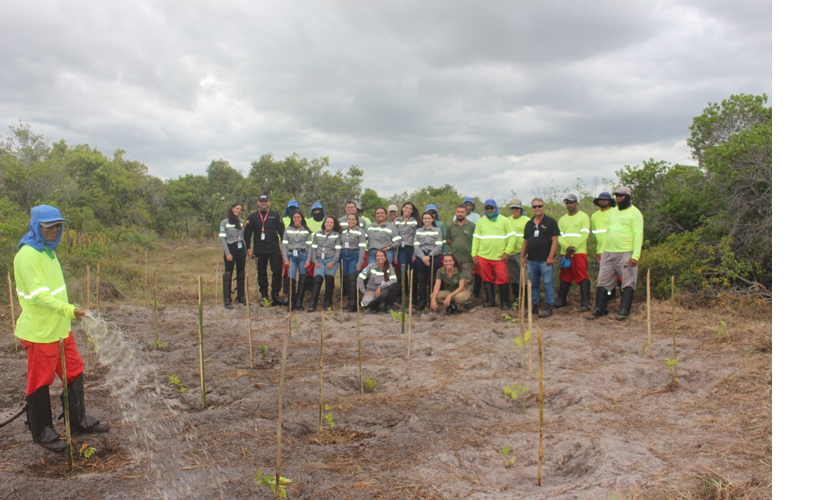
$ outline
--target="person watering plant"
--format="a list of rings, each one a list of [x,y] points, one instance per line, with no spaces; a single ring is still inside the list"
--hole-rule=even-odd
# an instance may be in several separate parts
[[[67,221],[56,208],[46,205],[32,207],[29,231],[18,244],[18,251],[14,259],[14,272],[18,297],[22,312],[16,325],[15,336],[21,340],[27,355],[27,378],[26,397],[28,425],[35,443],[53,451],[64,451],[67,446],[53,429],[49,386],[54,380],[55,374],[67,383],[69,416],[72,433],[108,432],[108,423],[86,414],[85,409],[83,378],[84,365],[76,346],[71,327],[71,319],[81,319],[86,315],[86,311],[69,303],[64,277],[55,250],[62,237],[64,225]],[[64,344],[66,375],[61,371],[60,340]]]

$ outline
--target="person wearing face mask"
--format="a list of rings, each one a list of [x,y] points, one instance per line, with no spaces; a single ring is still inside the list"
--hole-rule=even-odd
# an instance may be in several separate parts
[[[590,297],[590,283],[588,273],[588,265],[586,244],[590,233],[590,219],[587,214],[579,210],[579,201],[577,195],[570,194],[563,200],[568,212],[557,221],[560,232],[558,239],[560,248],[561,262],[561,268],[559,276],[560,285],[554,307],[559,308],[567,306],[567,297],[573,280],[581,289],[581,312],[591,310]]]
[[[629,187],[619,187],[615,191],[616,208],[609,217],[604,250],[600,260],[600,268],[595,309],[586,319],[596,319],[608,313],[607,306],[609,298],[617,284],[618,278],[622,278],[622,287],[620,307],[615,319],[622,321],[629,317],[637,282],[638,266],[643,240],[644,222],[642,213],[631,203],[631,192]]]
[[[322,230],[324,220],[326,216],[326,213],[322,205],[319,201],[313,203],[311,208],[311,212],[310,216],[306,220],[306,224],[312,233],[315,233]]]
[[[232,310],[232,276],[235,264],[236,270],[237,296],[236,303],[246,304],[245,291],[245,269],[246,253],[243,246],[243,222],[241,218],[244,206],[240,203],[235,203],[230,207],[227,218],[220,222],[219,240],[224,254],[225,271],[223,275],[223,291],[224,307]]]
[[[63,225],[68,222],[55,207],[45,205],[32,207],[29,231],[20,241],[13,265],[18,298],[22,312],[16,324],[14,335],[20,339],[26,351],[27,365],[26,408],[29,427],[34,443],[52,451],[64,451],[67,447],[54,430],[53,425],[49,387],[57,374],[67,386],[67,401],[72,434],[109,432],[109,424],[85,413],[84,381],[84,364],[77,349],[71,327],[71,320],[84,318],[86,311],[70,303],[61,266],[55,253],[63,234]],[[65,375],[62,370],[60,341],[63,342],[65,357]]]
[[[484,307],[495,307],[494,285],[498,285],[500,293],[500,299],[502,310],[512,309],[509,294],[509,282],[507,266],[507,260],[514,247],[515,232],[506,217],[500,215],[495,200],[489,198],[485,203],[485,215],[479,219],[473,237],[471,255],[484,284],[486,295],[486,300]]]

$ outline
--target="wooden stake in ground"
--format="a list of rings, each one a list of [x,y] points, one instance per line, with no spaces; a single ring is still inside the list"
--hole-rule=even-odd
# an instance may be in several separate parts
[[[647,272],[647,338],[648,356],[652,358],[652,350],[651,327],[651,289],[650,268]]]
[[[412,313],[413,309],[412,304],[413,296],[412,294],[413,276],[414,273],[410,272],[409,275],[409,285],[408,318],[408,343],[407,358],[411,357],[411,346],[412,324]]]
[[[521,264],[520,271],[518,293],[518,318],[520,325],[520,338],[524,340],[525,328],[525,318],[524,313],[525,309],[524,296],[525,293],[524,284],[525,283],[524,278],[523,268]],[[524,344],[524,352],[525,354],[526,348]]]
[[[251,303],[248,298],[249,288],[248,284],[249,278],[248,274],[246,272],[245,279],[245,293],[247,316],[247,326],[249,347],[250,361],[250,369],[253,370],[253,342],[252,338],[251,317]]]
[[[405,333],[406,302],[406,288],[408,284],[407,280],[408,276],[406,272],[407,264],[400,265],[401,279],[401,336]],[[400,341],[399,343],[399,350],[400,348]]]
[[[199,301],[198,305],[199,321],[199,354],[200,376],[202,407],[203,409],[207,408],[206,401],[205,369],[204,358],[204,341],[203,318],[203,285],[202,276],[199,274],[198,281]]]
[[[65,352],[63,339],[59,339],[59,343],[62,373],[63,374],[62,381],[62,395],[66,436],[68,470],[70,473],[73,469],[73,463],[72,444],[70,418],[69,408],[68,389],[66,370]]]
[[[676,311],[675,288],[675,276],[672,276],[671,287],[672,315],[672,334],[673,360],[677,360],[676,337]],[[675,382],[677,379],[677,368],[676,363],[673,366],[673,375]]]
[[[145,281],[144,285],[146,304],[146,309],[148,306],[148,291],[147,293],[148,287],[148,276],[149,272],[148,261],[148,250],[146,249],[144,254],[145,258]],[[90,303],[89,306],[90,308]]]
[[[339,265],[339,275],[340,279],[339,282],[341,285],[340,289],[339,312],[339,323],[343,325],[343,316],[344,308],[343,303],[345,283],[344,278],[344,265],[343,260],[340,260]]]
[[[15,322],[15,315],[13,303],[13,292],[12,283],[10,275],[10,272],[7,272],[8,282],[9,295],[10,307],[10,311],[12,336],[12,340],[14,345],[15,353],[15,357],[18,358],[19,357],[17,343],[15,336],[16,325]]]
[[[279,492],[281,452],[282,444],[282,418],[283,400],[285,376],[288,341],[291,335],[292,321],[291,315],[289,312],[286,317],[287,321],[287,330],[282,337],[282,352],[280,376],[278,391],[277,414],[277,422],[276,426],[277,438],[276,463],[276,480],[275,491]]]
[[[429,302],[429,311],[432,311],[431,305],[432,301],[432,295],[434,288],[434,283],[435,279],[434,274],[434,256],[430,255],[430,265],[429,288],[428,294]]]
[[[91,302],[90,271],[90,267],[88,264],[86,267],[86,309],[91,311]],[[87,354],[86,358],[90,358],[91,354],[90,350],[92,342],[90,335],[88,333],[86,327],[87,345]]]
[[[537,340],[538,346],[538,366],[539,388],[539,436],[538,459],[537,486],[541,486],[542,461],[543,453],[543,429],[544,425],[543,408],[543,380],[542,357],[542,333],[540,327],[538,326]],[[530,319],[531,317],[531,308],[530,310]]]
[[[530,280],[527,280],[527,286],[528,292],[527,296],[528,310],[528,330],[530,333],[530,345],[529,370],[532,371],[532,348],[534,340],[532,339],[533,335],[533,315],[532,292],[532,284]]]
[[[358,287],[356,283],[356,299],[357,321],[357,333],[358,353],[359,373],[360,391],[363,395],[363,376],[362,353],[361,339],[360,318],[360,295]]]
[[[100,301],[100,264],[101,263],[97,262],[96,275],[96,306],[97,314],[101,316]]]
[[[158,316],[158,310],[157,289],[157,285],[156,266],[153,269],[153,297],[154,305],[155,321],[154,321],[156,341],[156,345],[159,346],[159,341]]]
[[[320,348],[319,371],[320,378],[319,395],[319,420],[318,433],[320,434],[322,430],[323,414],[323,346],[325,326],[324,315],[323,313],[321,316]]]

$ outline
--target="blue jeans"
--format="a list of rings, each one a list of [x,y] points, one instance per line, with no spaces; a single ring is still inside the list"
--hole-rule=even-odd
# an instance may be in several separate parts
[[[358,261],[359,249],[343,249],[341,252],[341,259],[342,271],[345,276],[352,274],[357,272],[356,267]]]
[[[394,250],[386,250],[387,264],[392,267],[392,263],[394,256]],[[375,258],[377,250],[375,249],[369,249],[369,258],[368,263],[377,263]]]
[[[308,256],[308,252],[305,250],[298,250],[298,257],[294,256],[292,251],[288,251],[288,258],[289,266],[288,275],[290,279],[296,279],[298,275],[306,275],[306,265]]]
[[[333,262],[332,258],[327,259],[318,259],[319,265],[314,266],[314,276],[334,276],[337,270],[337,266],[333,266],[329,269],[326,268],[327,264]]]
[[[535,305],[539,303],[540,287],[541,277],[544,285],[545,303],[551,306],[555,305],[554,304],[553,265],[547,265],[546,261],[527,261],[527,272],[532,285],[532,304]]]

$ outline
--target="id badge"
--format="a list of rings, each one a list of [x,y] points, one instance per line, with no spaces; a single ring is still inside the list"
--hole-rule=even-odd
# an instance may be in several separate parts
[[[237,245],[238,250],[243,248],[243,244],[242,241],[239,241]]]
[[[325,252],[322,252],[321,254],[321,258],[322,260],[325,259]]]
[[[264,241],[265,240],[265,236],[266,236],[264,232],[262,232],[260,238],[261,241]]]
[[[346,241],[344,244],[344,248],[347,249],[349,249],[349,241]]]
[[[534,232],[534,237],[538,237],[539,235],[539,229],[536,229]]]
[[[298,257],[299,253],[298,250],[293,250],[292,252],[294,257]]]

